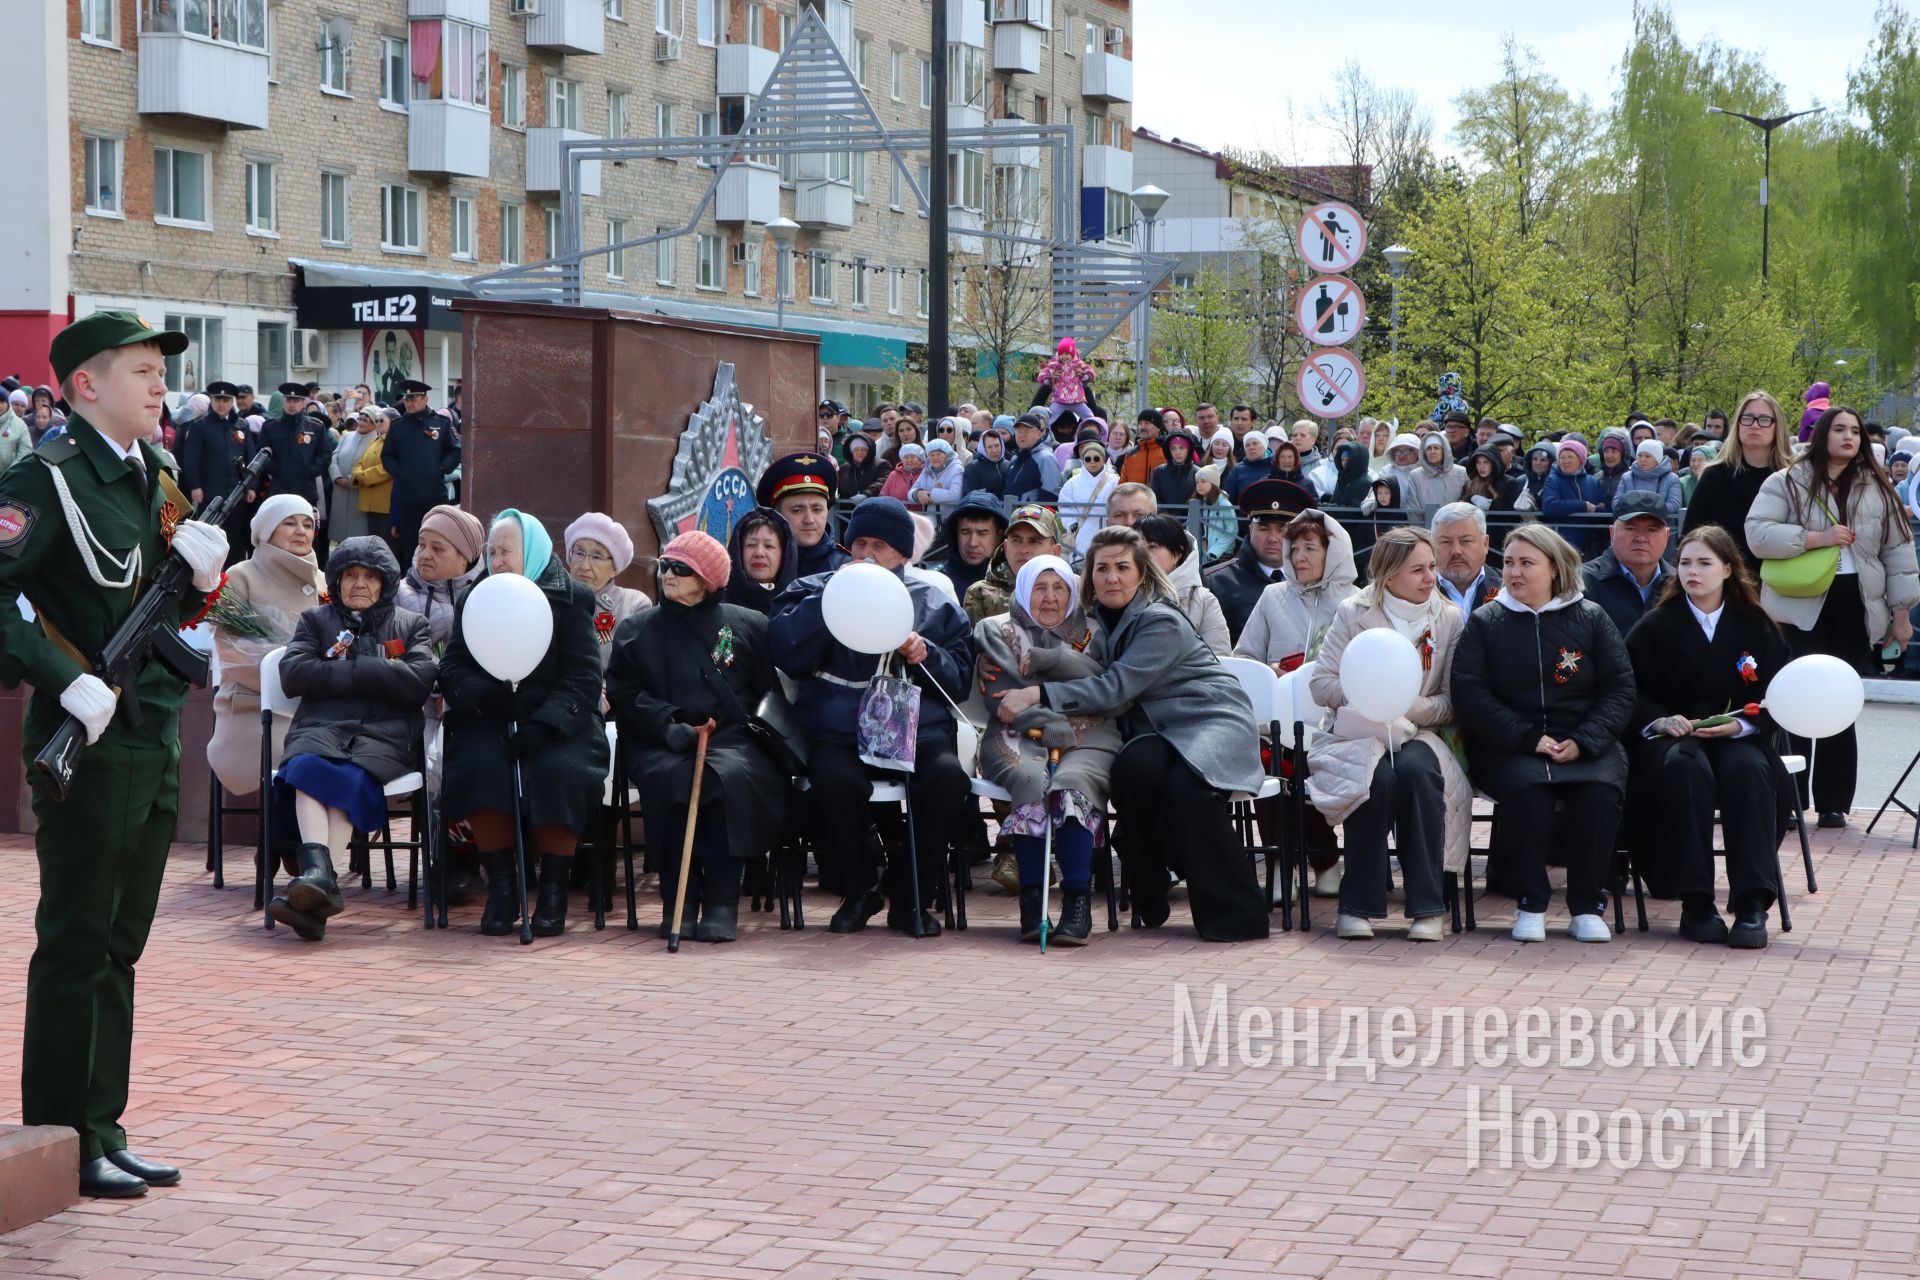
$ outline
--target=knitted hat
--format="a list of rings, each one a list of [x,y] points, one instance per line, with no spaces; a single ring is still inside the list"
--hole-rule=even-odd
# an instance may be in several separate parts
[[[8,399],[11,404],[15,405],[24,406],[30,403],[31,397],[26,391],[16,388],[9,392]]]
[[[908,509],[897,498],[877,497],[860,503],[848,521],[844,535],[848,548],[861,537],[870,537],[882,540],[904,557],[911,557],[914,550],[914,526]]]
[[[912,457],[917,457],[924,461],[927,456],[926,448],[918,444],[910,442],[899,446],[898,453],[901,458]]]
[[[731,561],[726,547],[709,534],[695,530],[680,533],[662,548],[659,559],[677,561],[688,565],[710,592],[718,592],[726,588],[731,572]]]
[[[1656,459],[1665,459],[1665,450],[1656,439],[1642,442],[1635,450],[1636,457],[1643,457],[1650,456]]]
[[[586,538],[600,543],[612,555],[616,573],[622,573],[630,566],[634,553],[632,540],[624,527],[607,515],[597,512],[587,512],[571,523],[564,532],[565,549],[569,555],[576,541]]]
[[[1557,453],[1574,453],[1581,468],[1586,466],[1588,458],[1588,451],[1584,443],[1572,437],[1568,437],[1560,442],[1557,449]]]
[[[930,455],[936,453],[944,453],[950,456],[954,455],[955,451],[952,445],[944,439],[935,439],[928,444],[925,451]],[[910,445],[905,447],[909,449],[915,447]]]
[[[291,516],[301,515],[311,519],[315,516],[312,503],[296,494],[284,493],[269,496],[260,502],[249,525],[252,545],[257,547],[267,543],[280,523]]]
[[[1217,491],[1220,485],[1220,469],[1218,465],[1210,463],[1197,468],[1194,474],[1196,482],[1203,479],[1214,486]]]
[[[1076,455],[1083,460],[1096,453],[1102,459],[1108,458],[1108,450],[1102,442],[1096,439],[1087,439],[1079,444]]]
[[[456,506],[443,504],[431,508],[422,519],[420,529],[421,533],[432,532],[445,540],[463,559],[469,568],[481,557],[485,539],[485,530],[478,518]]]

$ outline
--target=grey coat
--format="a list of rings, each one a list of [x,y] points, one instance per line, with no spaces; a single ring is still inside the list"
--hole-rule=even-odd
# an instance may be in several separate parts
[[[1123,740],[1115,722],[1096,715],[1070,715],[1037,706],[1020,715],[1013,725],[992,717],[979,744],[979,776],[1008,789],[1015,804],[1039,803],[1047,789],[1046,762],[1050,747],[1065,747],[1053,780],[1052,791],[1078,790],[1101,812],[1107,807],[1110,769]],[[1104,667],[1105,649],[1101,631],[1076,610],[1059,628],[1050,630],[1033,621],[1015,602],[1007,613],[982,620],[973,628],[979,684],[991,707],[998,695],[1042,681],[1097,676]],[[1040,742],[1026,736],[1031,727],[1043,730]]]
[[[1119,718],[1126,739],[1158,733],[1214,789],[1255,792],[1264,778],[1252,708],[1239,686],[1173,603],[1152,599],[1144,589],[1137,593],[1107,633],[1108,668],[1099,675],[1045,685],[1044,704],[1069,714]]]

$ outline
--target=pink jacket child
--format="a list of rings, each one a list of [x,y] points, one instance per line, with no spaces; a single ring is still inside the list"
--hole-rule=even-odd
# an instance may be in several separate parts
[[[1050,398],[1049,424],[1068,413],[1081,420],[1093,416],[1089,403],[1094,369],[1078,355],[1076,341],[1069,336],[1058,343],[1056,355],[1042,365],[1037,380],[1048,391]]]

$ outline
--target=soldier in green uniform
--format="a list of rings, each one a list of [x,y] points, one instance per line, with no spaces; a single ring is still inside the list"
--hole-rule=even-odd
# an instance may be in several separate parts
[[[84,657],[101,651],[171,549],[192,567],[194,588],[182,602],[183,625],[196,616],[221,582],[227,543],[223,530],[189,520],[191,509],[158,452],[147,443],[166,392],[164,357],[186,347],[184,334],[157,330],[132,312],[96,312],[68,326],[51,342],[50,361],[71,410],[66,434],[0,475],[0,683],[34,685],[22,737],[28,766],[69,713],[85,725],[87,738],[66,799],[57,802],[36,779],[33,796],[41,893],[35,921],[37,944],[28,972],[21,1085],[24,1123],[70,1126],[80,1135],[79,1189],[86,1195],[122,1197],[179,1181],[179,1170],[133,1156],[119,1121],[128,1099],[135,967],[148,937],[178,810],[178,712],[188,687],[157,662],[149,662],[130,689],[113,690],[94,675]],[[115,712],[122,697],[138,698],[144,722],[136,729]],[[37,616],[27,622],[16,605],[24,596]]]

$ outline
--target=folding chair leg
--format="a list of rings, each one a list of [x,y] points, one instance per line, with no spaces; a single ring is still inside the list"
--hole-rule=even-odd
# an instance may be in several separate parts
[[[1633,873],[1626,867],[1624,855],[1617,856],[1612,886],[1612,893],[1615,919],[1614,933],[1625,933],[1624,902],[1626,877]]]
[[[1108,914],[1108,932],[1118,931],[1119,917],[1117,886],[1112,850],[1109,846],[1103,845],[1098,848],[1098,856],[1094,865],[1099,869],[1097,878],[1103,880]]]
[[[418,901],[418,881],[422,847],[423,831],[421,814],[424,791],[420,791],[411,796],[409,806],[410,838],[407,843],[409,867],[407,904],[409,910],[417,909]]]
[[[949,852],[953,912],[959,931],[965,931],[968,926],[966,908],[966,893],[969,876],[965,851],[954,845]]]
[[[1636,903],[1636,911],[1638,931],[1644,933],[1649,931],[1649,924],[1647,915],[1643,881],[1635,867],[1631,872],[1633,886]]]
[[[623,784],[620,791],[622,838],[626,886],[626,896],[628,917],[627,926],[628,931],[636,931],[640,928],[637,916],[637,888],[634,858],[634,847],[630,801]]]
[[[1467,932],[1474,932],[1477,927],[1475,912],[1472,855],[1470,850],[1464,871],[1461,887],[1463,899]]]
[[[1457,935],[1463,931],[1460,895],[1460,879],[1457,872],[1448,871],[1443,873],[1443,897],[1450,916],[1450,933]]]

